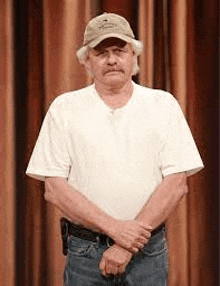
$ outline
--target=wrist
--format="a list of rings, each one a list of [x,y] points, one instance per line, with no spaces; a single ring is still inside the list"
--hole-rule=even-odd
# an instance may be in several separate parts
[[[153,230],[152,223],[145,221],[147,220],[142,218],[142,217],[138,217],[134,219],[141,225],[145,227],[144,228],[148,230],[150,232]]]
[[[101,232],[107,235],[111,238],[114,239],[114,235],[116,227],[118,221],[115,219],[111,217],[108,217],[104,220],[103,220],[100,228]]]
[[[132,252],[127,249],[126,249],[115,243],[113,246],[110,247],[114,247],[114,248],[119,250],[125,254],[128,256],[126,257],[132,258],[133,254],[133,252]]]

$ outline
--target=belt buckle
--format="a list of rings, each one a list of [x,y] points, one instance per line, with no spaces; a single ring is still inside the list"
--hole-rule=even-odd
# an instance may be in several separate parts
[[[104,246],[104,245],[108,247],[111,247],[114,243],[113,239],[112,239],[109,237],[105,235],[101,234],[97,236],[96,237],[96,243],[97,241],[98,245],[102,245]]]

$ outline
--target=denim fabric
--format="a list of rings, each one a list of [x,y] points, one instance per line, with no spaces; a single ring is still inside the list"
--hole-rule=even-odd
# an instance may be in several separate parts
[[[102,276],[98,266],[104,251],[109,247],[103,246],[96,242],[92,242],[71,236],[69,240],[69,247],[64,275],[65,286],[112,286],[116,285],[121,286],[166,286],[167,284],[168,267],[167,256],[167,251],[165,235],[165,231],[161,230],[159,233],[152,237],[148,243],[143,249],[143,250],[136,255],[134,255],[129,265],[127,266],[125,275],[121,277],[114,277],[106,278]]]

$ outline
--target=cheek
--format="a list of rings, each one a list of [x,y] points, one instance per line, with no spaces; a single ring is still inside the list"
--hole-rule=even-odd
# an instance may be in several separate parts
[[[102,65],[100,65],[96,63],[94,66],[93,64],[92,71],[94,77],[99,77],[99,78],[104,76],[104,71]]]
[[[134,65],[135,61],[132,57],[132,59],[130,58],[131,59],[127,59],[127,62],[126,69],[128,73],[131,73],[133,70]]]
[[[100,68],[97,62],[94,61],[90,63],[90,66],[91,72],[96,73],[98,72]]]

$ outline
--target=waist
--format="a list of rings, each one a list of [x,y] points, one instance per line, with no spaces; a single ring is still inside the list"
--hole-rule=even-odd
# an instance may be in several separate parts
[[[110,246],[114,244],[114,240],[108,236],[104,234],[99,233],[86,228],[80,225],[76,225],[76,224],[69,222],[71,221],[66,220],[68,225],[68,234],[86,240],[94,242],[98,242],[104,245]],[[164,229],[165,225],[163,222],[162,224],[155,229],[151,232],[151,238],[157,234]]]

